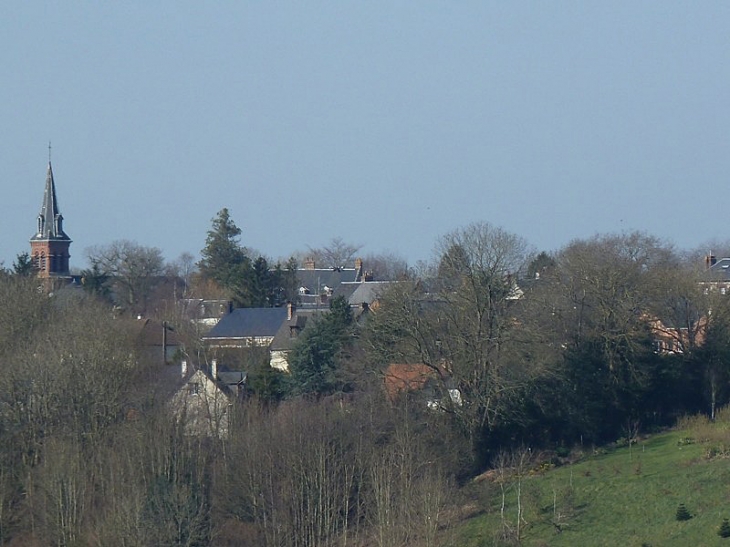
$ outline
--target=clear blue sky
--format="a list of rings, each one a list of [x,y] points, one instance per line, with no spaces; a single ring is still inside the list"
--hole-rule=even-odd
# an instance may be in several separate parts
[[[0,123],[0,258],[8,267],[19,252],[28,250],[42,198],[50,139],[60,207],[73,242],[71,267],[84,267],[83,249],[122,238],[161,248],[169,260],[186,251],[198,255],[215,212],[227,206],[243,232],[242,243],[275,258],[327,243],[333,237],[364,245],[363,253],[390,250],[412,261],[429,258],[437,236],[473,221],[488,221],[520,235],[541,250],[556,250],[573,239],[637,228],[686,248],[730,234],[730,3],[724,2],[215,2],[141,1],[115,2],[3,2],[0,8]]]

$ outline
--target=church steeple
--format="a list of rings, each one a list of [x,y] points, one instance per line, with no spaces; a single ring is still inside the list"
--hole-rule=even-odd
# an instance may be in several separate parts
[[[38,219],[38,228],[37,233],[34,239],[38,238],[49,239],[60,239],[69,240],[68,236],[64,233],[62,225],[63,217],[59,211],[53,174],[51,163],[49,161],[42,207]]]
[[[54,178],[49,156],[49,161],[43,200],[40,212],[37,218],[37,228],[36,233],[31,239],[31,257],[39,276],[44,277],[69,275],[69,248],[71,240],[63,229],[63,217],[59,211]]]

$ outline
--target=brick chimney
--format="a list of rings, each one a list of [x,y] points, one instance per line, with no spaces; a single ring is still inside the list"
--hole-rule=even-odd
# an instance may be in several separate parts
[[[304,260],[303,264],[303,268],[307,270],[314,270],[315,268],[315,262],[313,258],[309,257]]]
[[[708,269],[715,265],[717,261],[716,256],[711,254],[705,257],[706,268]]]
[[[287,302],[287,320],[290,321],[294,318],[293,317],[295,310],[295,306],[293,302]]]

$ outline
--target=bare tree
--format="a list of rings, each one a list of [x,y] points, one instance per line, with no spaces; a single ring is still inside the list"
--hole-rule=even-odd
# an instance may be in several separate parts
[[[658,317],[670,324],[679,321],[673,328],[679,337],[682,320],[686,325],[698,311],[691,282],[679,283],[678,263],[673,248],[655,237],[638,232],[623,234],[598,235],[590,239],[573,241],[555,256],[556,266],[539,281],[550,299],[545,302],[551,319],[543,322],[543,329],[553,333],[544,335],[560,353],[560,382],[556,384],[554,398],[562,398],[561,405],[570,419],[571,436],[600,442],[619,433],[628,420],[661,422],[671,417],[673,381],[669,376],[683,374],[673,361],[661,362],[661,356],[655,353],[653,321]],[[690,345],[689,339],[683,334],[686,346]]]
[[[532,451],[526,447],[521,447],[513,451],[503,451],[499,453],[494,463],[495,477],[500,486],[501,496],[500,514],[502,526],[502,539],[508,542],[521,542],[523,525],[526,524],[525,513],[525,505],[523,493],[523,482],[533,463]],[[513,493],[514,503],[514,520],[509,517],[507,512],[508,506],[507,502],[509,493]]]
[[[326,268],[340,268],[351,267],[354,263],[355,256],[362,246],[344,242],[342,238],[335,237],[326,245],[320,248],[309,248],[310,257],[314,260],[316,265]]]
[[[169,273],[180,278],[183,282],[183,292],[182,297],[187,299],[193,280],[193,278],[198,271],[194,256],[190,253],[184,251],[177,259],[169,264],[168,269]]]
[[[367,515],[374,544],[380,547],[392,547],[415,544],[429,546],[438,545],[438,532],[448,524],[444,515],[446,506],[454,499],[453,486],[447,478],[437,452],[432,449],[427,438],[418,431],[414,420],[405,413],[392,416],[396,419],[393,434],[388,445],[371,450],[367,466],[366,482],[368,489],[368,508]]]
[[[477,448],[483,435],[503,425],[511,412],[519,407],[515,403],[520,393],[546,371],[539,352],[531,351],[538,342],[521,319],[520,295],[516,281],[529,262],[530,249],[522,238],[485,223],[476,223],[446,235],[439,241],[437,261],[427,271],[436,272],[436,276],[397,285],[382,298],[379,309],[369,319],[366,343],[380,362],[423,363],[432,368],[441,392],[441,406],[452,415]]]
[[[96,266],[105,275],[111,277],[119,292],[118,297],[123,305],[137,311],[144,311],[147,305],[147,301],[159,277],[164,271],[164,261],[160,249],[152,247],[146,247],[127,240],[117,240],[106,246],[93,247],[86,250],[87,257],[92,267]]]
[[[668,263],[671,264],[672,250],[654,237],[636,232],[625,235],[597,236],[589,240],[574,241],[558,255],[555,273],[564,301],[556,307],[555,325],[562,325],[571,344],[579,344],[590,338],[596,341],[609,370],[618,380],[621,370],[633,376],[641,372],[635,367],[637,355],[644,351],[647,338],[647,322],[643,314],[657,307],[654,295],[659,287],[664,290]]]
[[[381,253],[370,253],[363,257],[363,263],[366,273],[372,274],[373,279],[377,281],[392,281],[403,280],[409,276],[409,267],[407,261],[401,256],[395,253],[389,252]]]

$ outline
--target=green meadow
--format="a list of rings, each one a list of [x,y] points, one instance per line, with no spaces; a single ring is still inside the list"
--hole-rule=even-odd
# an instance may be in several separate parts
[[[457,532],[456,543],[476,547],[495,545],[557,546],[679,546],[730,545],[730,538],[724,539],[717,533],[724,519],[730,519],[730,444],[726,421],[713,424],[702,418],[694,418],[683,422],[677,430],[635,440],[630,447],[625,440],[620,447],[574,450],[571,462],[556,466],[533,457],[528,465],[504,467],[502,473],[493,472],[473,485],[482,506]],[[679,509],[681,503],[687,511]]]

